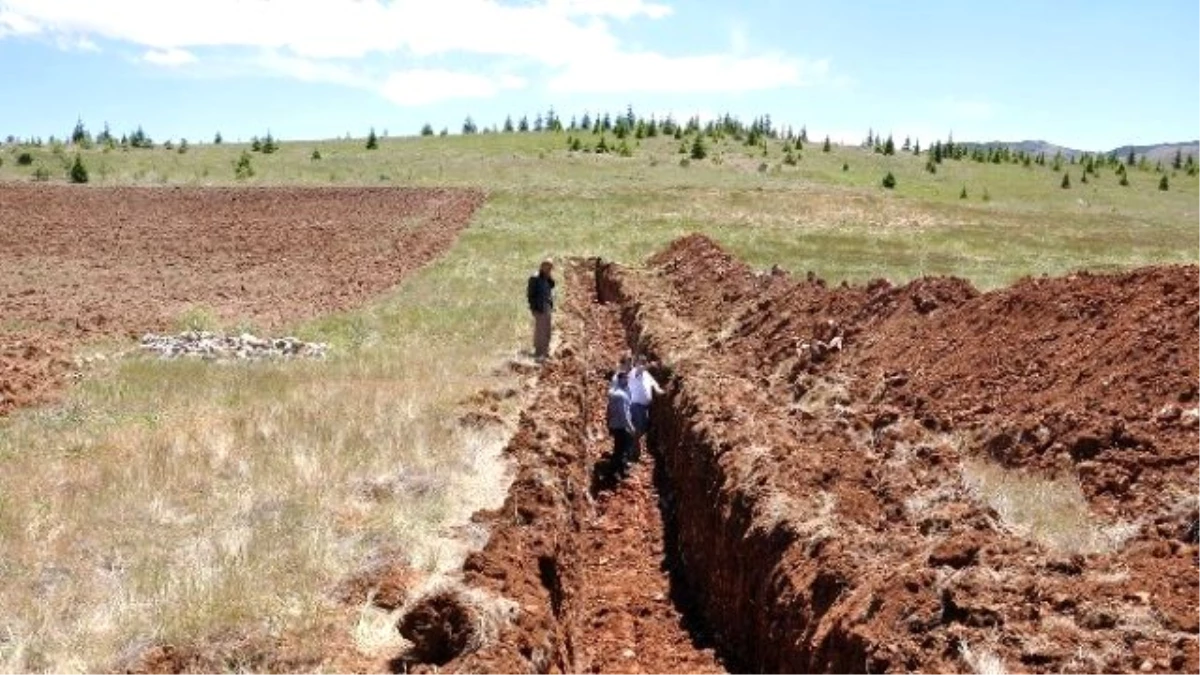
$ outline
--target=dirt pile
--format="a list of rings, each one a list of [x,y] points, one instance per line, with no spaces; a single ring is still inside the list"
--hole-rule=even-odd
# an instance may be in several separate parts
[[[710,619],[728,627],[725,639],[751,667],[769,670],[936,670],[971,667],[970,659],[993,654],[1010,667],[1037,670],[1167,670],[1196,668],[1197,268],[1153,268],[1121,274],[1030,280],[983,295],[959,279],[922,279],[897,288],[881,280],[862,287],[830,288],[819,279],[755,273],[704,238],[682,240],[651,260],[650,274],[610,271],[611,281],[631,305],[630,326],[645,344],[675,367],[676,383],[669,406],[676,422],[663,432],[664,461],[677,491],[698,493],[679,505],[680,543],[688,575],[716,591],[703,601]],[[1042,513],[1038,505],[1069,497],[1077,484],[1076,510]],[[812,346],[836,341],[839,349],[815,353]]]
[[[62,383],[72,349],[81,342],[106,337],[138,338],[143,332],[168,330],[193,314],[232,323],[246,321],[267,331],[304,319],[355,306],[391,287],[450,247],[485,197],[479,191],[387,188],[88,188],[67,186],[0,185],[0,413],[52,397]]]

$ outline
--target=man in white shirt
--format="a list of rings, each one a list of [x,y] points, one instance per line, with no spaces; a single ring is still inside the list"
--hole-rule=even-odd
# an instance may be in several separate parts
[[[647,369],[647,361],[644,355],[638,355],[635,359],[633,368],[629,372],[628,383],[631,406],[631,413],[635,429],[635,453],[640,453],[641,440],[648,430],[650,419],[650,408],[654,394],[662,394],[663,390]]]

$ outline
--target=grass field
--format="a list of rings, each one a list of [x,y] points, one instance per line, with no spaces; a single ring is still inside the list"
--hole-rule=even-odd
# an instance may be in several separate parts
[[[524,278],[543,256],[594,255],[635,263],[683,233],[706,232],[755,265],[814,272],[832,281],[955,273],[989,289],[1026,275],[1197,261],[1198,180],[1179,172],[1162,193],[1155,173],[1130,170],[1130,187],[1120,187],[1111,169],[1081,186],[1078,167],[1068,165],[1074,187],[1066,191],[1050,168],[945,161],[935,176],[924,172],[925,157],[876,155],[857,148],[806,146],[797,167],[784,166],[777,145],[764,157],[739,145],[712,146],[710,159],[681,166],[678,140],[644,141],[631,158],[566,152],[566,133],[382,139],[380,149],[368,152],[360,141],[287,142],[273,155],[252,154],[254,177],[236,181],[233,166],[246,145],[193,145],[185,155],[166,149],[82,152],[93,185],[376,184],[483,187],[490,198],[449,255],[366,307],[295,327],[301,337],[331,341],[338,355],[328,362],[212,368],[193,363],[122,362],[91,372],[60,406],[20,412],[0,425],[0,670],[93,670],[110,668],[147,643],[207,638],[229,628],[271,635],[331,621],[329,588],[385,550],[396,550],[429,573],[453,573],[462,553],[451,530],[474,510],[503,498],[502,438],[462,431],[452,423],[461,400],[484,387],[512,386],[517,376],[495,371],[525,348]],[[40,165],[61,182],[74,151],[1,148],[0,180],[29,180]],[[363,485],[434,476],[433,487],[384,500],[363,498]],[[895,191],[878,187],[887,170],[898,178]],[[32,166],[18,166],[16,155],[32,152]]]

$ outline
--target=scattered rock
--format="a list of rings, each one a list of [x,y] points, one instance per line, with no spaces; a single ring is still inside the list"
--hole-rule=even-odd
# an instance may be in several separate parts
[[[1179,416],[1179,423],[1186,428],[1195,428],[1200,425],[1200,408],[1193,408],[1182,411]]]
[[[186,331],[177,335],[146,334],[140,339],[141,350],[157,353],[163,360],[188,357],[209,360],[254,360],[276,358],[321,358],[326,357],[329,347],[326,343],[306,342],[294,337],[267,339],[244,333],[238,336],[224,335],[206,331]]]

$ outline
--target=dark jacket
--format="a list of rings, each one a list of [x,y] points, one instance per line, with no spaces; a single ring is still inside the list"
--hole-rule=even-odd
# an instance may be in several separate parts
[[[632,417],[630,397],[628,391],[619,384],[614,384],[609,389],[606,413],[607,425],[610,430],[622,429],[631,433],[634,431],[634,423]]]
[[[553,291],[556,282],[551,278],[540,273],[529,278],[527,285],[527,299],[531,312],[540,313],[552,311],[554,306]]]

